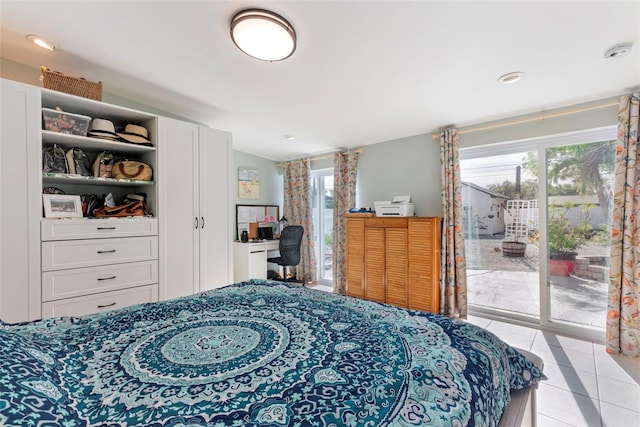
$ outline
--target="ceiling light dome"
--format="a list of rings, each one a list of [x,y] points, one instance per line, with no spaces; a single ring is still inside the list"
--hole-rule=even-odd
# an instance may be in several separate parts
[[[254,58],[271,62],[285,59],[292,55],[296,48],[296,34],[294,29],[288,21],[278,14],[262,9],[247,9],[239,12],[232,18],[230,31],[232,40],[237,47],[248,55]]]

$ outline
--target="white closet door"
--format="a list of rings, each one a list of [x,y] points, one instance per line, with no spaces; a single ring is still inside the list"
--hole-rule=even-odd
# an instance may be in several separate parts
[[[160,299],[164,299],[193,294],[199,290],[199,280],[198,273],[199,257],[198,240],[200,221],[198,213],[199,209],[197,160],[198,154],[198,126],[160,116],[158,123],[159,130],[158,155],[160,162],[158,177],[160,188],[159,237],[160,257]]]
[[[41,318],[40,294],[40,242],[39,229],[42,206],[41,185],[42,164],[39,139],[41,106],[38,88],[2,79],[0,83],[0,280],[0,318],[7,322],[19,322]]]
[[[200,235],[200,291],[221,287],[230,284],[233,276],[232,267],[231,192],[231,135],[223,131],[208,128],[200,127],[199,165],[200,177],[200,216],[204,221]]]

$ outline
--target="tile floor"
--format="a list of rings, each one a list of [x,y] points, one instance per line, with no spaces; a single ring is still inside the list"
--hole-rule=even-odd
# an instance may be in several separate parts
[[[621,427],[640,427],[640,359],[633,359],[622,356],[612,356],[606,353],[604,345],[571,338],[553,333],[470,315],[468,321],[492,332],[511,345],[528,350],[542,357],[544,361],[544,371],[548,379],[540,384],[537,396],[538,427],[574,426]]]

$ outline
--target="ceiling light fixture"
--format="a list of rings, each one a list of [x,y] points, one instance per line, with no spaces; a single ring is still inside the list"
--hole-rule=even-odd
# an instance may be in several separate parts
[[[38,46],[48,50],[50,51],[54,51],[55,49],[55,45],[51,42],[38,35],[34,34],[29,34],[25,37],[32,42]]]
[[[525,73],[523,72],[510,72],[499,77],[497,81],[504,84],[512,84],[520,80],[524,77]]]
[[[605,59],[616,59],[621,58],[627,55],[631,52],[632,48],[632,43],[621,43],[623,44],[618,44],[611,47],[605,51],[604,56]]]
[[[231,37],[235,45],[246,54],[254,58],[266,61],[279,61],[287,58],[292,55],[296,48],[296,34],[294,29],[288,21],[278,14],[262,9],[247,9],[239,12],[232,18],[230,31]]]
[[[284,138],[290,141],[293,141],[297,138],[293,135],[284,135]]]

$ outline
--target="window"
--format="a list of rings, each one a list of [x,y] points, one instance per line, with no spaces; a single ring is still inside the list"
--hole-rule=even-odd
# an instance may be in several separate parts
[[[333,168],[319,170],[313,171],[311,183],[312,189],[312,205],[313,211],[314,243],[316,254],[318,276],[317,280],[319,284],[332,284],[333,218]]]

